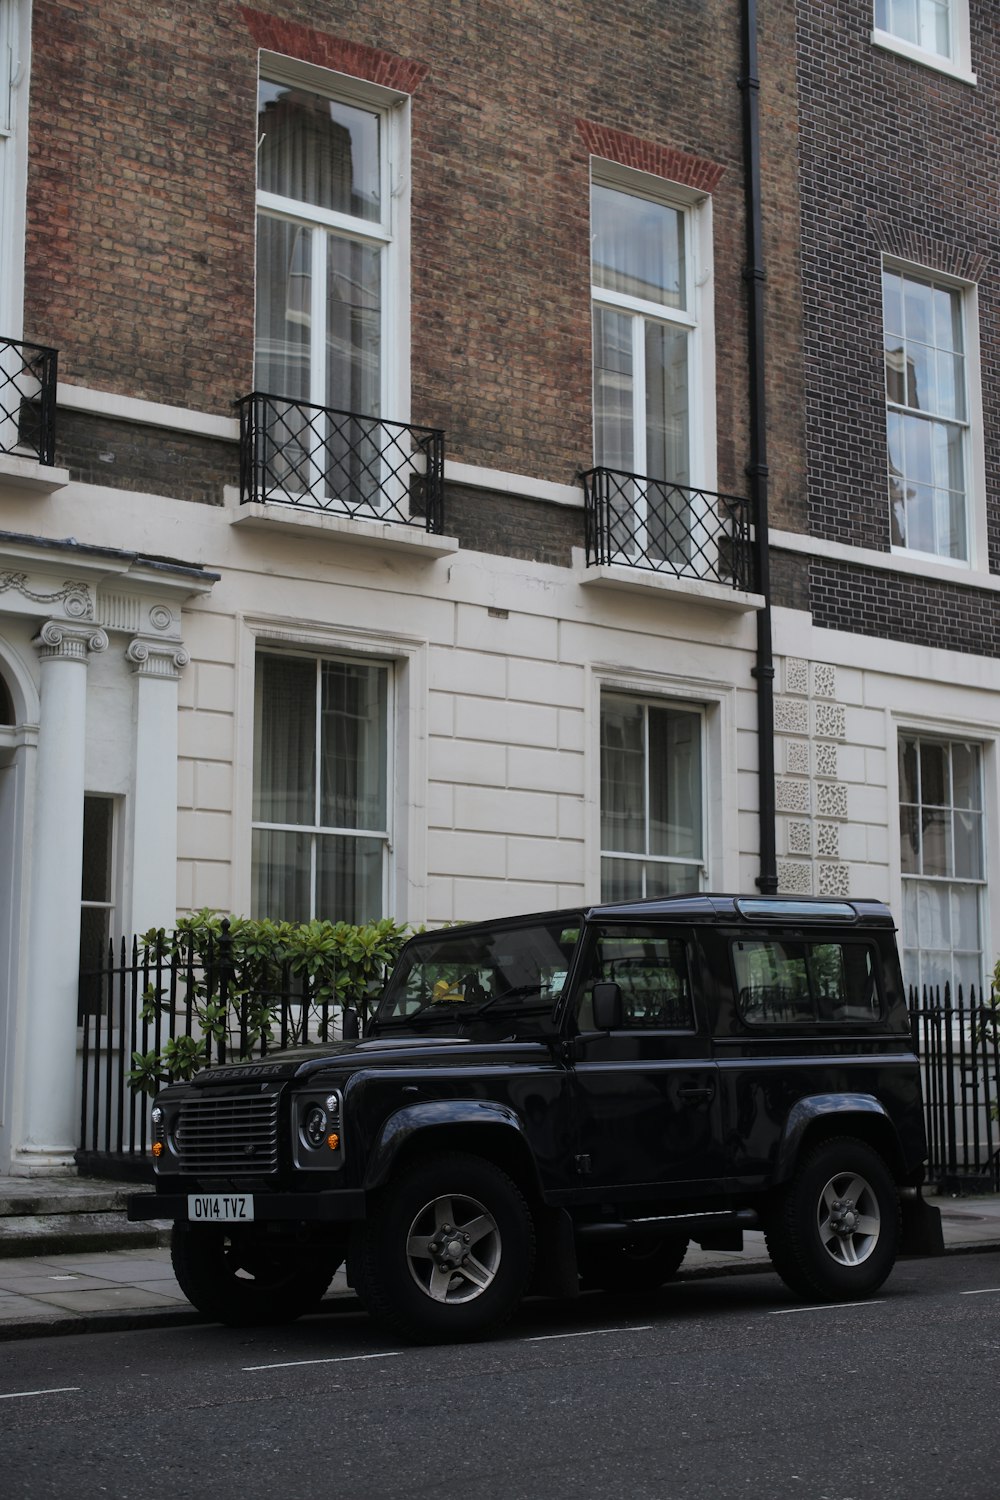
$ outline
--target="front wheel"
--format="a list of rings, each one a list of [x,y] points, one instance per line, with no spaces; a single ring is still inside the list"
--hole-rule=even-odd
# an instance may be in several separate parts
[[[369,1310],[382,1324],[417,1342],[457,1341],[486,1336],[509,1318],[525,1293],[534,1263],[534,1222],[518,1186],[500,1169],[485,1159],[457,1152],[427,1158],[388,1184],[365,1227],[357,1250],[358,1282]]]
[[[900,1233],[900,1211],[897,1187],[883,1158],[863,1141],[847,1137],[824,1141],[804,1159],[793,1179],[777,1201],[766,1231],[767,1247],[776,1271],[795,1294],[820,1301],[837,1301],[870,1295],[882,1285],[895,1263]]]
[[[189,1301],[207,1317],[232,1326],[272,1325],[290,1322],[318,1306],[343,1258],[334,1248],[319,1243],[305,1244],[277,1238],[271,1241],[252,1231],[175,1223],[171,1241],[171,1259],[176,1280]]]

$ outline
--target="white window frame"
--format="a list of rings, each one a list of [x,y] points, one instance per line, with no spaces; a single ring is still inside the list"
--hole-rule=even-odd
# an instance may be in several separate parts
[[[235,823],[233,845],[235,911],[249,911],[251,903],[254,764],[254,717],[256,660],[258,652],[299,654],[385,665],[390,668],[390,703],[387,752],[389,853],[384,912],[396,920],[419,924],[427,919],[427,835],[426,816],[427,774],[427,642],[422,638],[372,630],[351,630],[293,621],[277,615],[246,615],[238,621],[235,784],[234,793]]]
[[[354,240],[379,247],[383,253],[381,325],[380,415],[390,421],[409,422],[410,414],[410,98],[407,94],[340,73],[262,50],[259,55],[258,79],[294,87],[299,86],[343,104],[377,113],[380,118],[380,172],[382,216],[379,222],[366,220],[257,189],[255,216],[261,211],[305,228],[340,230]],[[316,234],[313,243],[320,256],[313,262],[311,280],[312,302],[310,364],[312,390],[325,393],[325,234]],[[326,399],[316,404],[334,406],[340,404]]]
[[[899,884],[900,953],[905,988],[909,989],[912,979],[906,968],[907,953],[920,946],[909,942],[910,935],[905,926],[907,907],[905,891],[908,883],[975,886],[979,889],[978,910],[983,972],[979,979],[988,981],[990,969],[992,913],[990,874],[1000,854],[997,833],[998,800],[996,782],[998,761],[996,740],[981,726],[966,729],[959,721],[918,720],[894,716],[892,722],[894,736],[889,760],[891,771],[889,788],[894,821],[893,834],[895,874]],[[976,745],[980,753],[980,776],[983,874],[978,880],[962,877],[937,877],[914,874],[903,871],[900,823],[900,812],[903,800],[898,768],[899,744],[905,738],[949,744],[971,743]]]
[[[340,652],[309,651],[258,641],[255,654],[276,656],[312,663],[315,667],[315,754],[316,776],[314,810],[318,816],[323,776],[322,740],[322,666],[327,663],[341,663],[385,670],[387,683],[385,788],[386,824],[384,829],[354,828],[314,823],[279,823],[256,819],[251,820],[251,846],[254,832],[289,832],[309,839],[310,853],[309,891],[310,916],[301,920],[339,919],[339,914],[320,911],[317,906],[317,849],[320,838],[341,838],[380,841],[383,847],[380,889],[381,916],[392,916],[388,903],[393,843],[393,788],[395,781],[394,752],[394,727],[396,719],[394,662],[376,657],[364,659]]]
[[[968,556],[964,558],[952,558],[942,554],[890,544],[891,554],[953,568],[988,573],[988,541],[985,499],[986,494],[984,425],[977,287],[975,283],[939,272],[927,266],[883,255],[880,271],[904,275],[927,284],[935,284],[960,294],[963,328],[966,390],[966,420],[955,424],[965,428],[963,449],[966,492],[965,500]],[[893,403],[891,409],[885,382],[885,359],[882,354],[883,397],[887,428],[890,409],[907,411]],[[884,307],[881,301],[881,277],[880,273],[880,297],[883,342],[885,333]],[[888,474],[888,430],[885,431],[886,470]],[[887,529],[891,530],[887,495]]]
[[[711,704],[673,691],[651,690],[651,685],[603,678],[596,682],[596,753],[595,757],[596,805],[596,899],[603,901],[603,863],[605,859],[622,859],[640,864],[683,865],[700,865],[699,890],[710,889],[709,873],[712,866],[711,827],[708,812],[708,790],[714,756],[713,736],[711,730]],[[607,697],[626,698],[646,706],[687,713],[699,719],[701,763],[701,796],[700,817],[701,859],[651,855],[647,853],[625,853],[604,848],[601,828],[603,816],[601,764],[602,752],[602,726],[604,702]],[[648,811],[649,760],[647,752],[644,766],[647,788],[647,807]]]
[[[639,340],[645,319],[686,328],[690,332],[688,380],[689,398],[689,487],[714,492],[717,484],[713,237],[711,195],[599,158],[591,158],[591,185],[653,201],[678,210],[685,220],[686,282],[685,309],[670,308],[658,303],[649,303],[591,285],[591,309],[599,305],[636,314],[634,339]],[[644,360],[637,355],[634,359],[633,428],[636,439],[636,473],[644,473],[639,461],[645,454],[645,424],[634,415],[644,409]],[[596,462],[596,402],[594,402],[594,449]],[[591,352],[592,384],[594,359]]]
[[[875,0],[872,0],[872,25],[871,40],[874,45],[896,53],[920,64],[951,76],[970,85],[975,85],[977,80],[971,64],[969,0],[949,0],[950,55],[946,56],[913,43],[877,26]]]

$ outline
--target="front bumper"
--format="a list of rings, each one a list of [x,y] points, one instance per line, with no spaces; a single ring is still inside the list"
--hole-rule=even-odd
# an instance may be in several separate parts
[[[363,1221],[366,1216],[366,1193],[360,1189],[339,1189],[335,1191],[299,1194],[283,1193],[253,1193],[254,1222],[258,1223],[277,1220],[328,1223],[346,1223]],[[188,1223],[188,1195],[184,1193],[131,1195],[127,1202],[127,1217],[130,1222],[165,1219]]]

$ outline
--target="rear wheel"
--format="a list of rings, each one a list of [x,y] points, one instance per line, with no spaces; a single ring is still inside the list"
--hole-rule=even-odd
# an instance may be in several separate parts
[[[366,1225],[358,1248],[356,1282],[372,1315],[396,1332],[419,1342],[455,1341],[483,1337],[502,1325],[511,1315],[527,1289],[534,1262],[534,1226],[528,1206],[516,1184],[493,1163],[465,1153],[445,1153],[428,1158],[388,1184]]]
[[[272,1325],[293,1321],[319,1304],[343,1258],[336,1249],[320,1243],[310,1244],[276,1238],[272,1240],[258,1233],[176,1223],[172,1231],[171,1261],[178,1284],[193,1305],[208,1317],[233,1326]]]
[[[686,1238],[671,1236],[658,1239],[642,1239],[626,1243],[583,1247],[578,1255],[581,1283],[586,1288],[598,1288],[614,1294],[644,1294],[655,1290],[673,1277],[677,1273],[686,1253],[688,1242]]]
[[[766,1232],[767,1246],[775,1269],[793,1293],[816,1300],[834,1301],[869,1295],[880,1287],[892,1269],[898,1249],[900,1226],[899,1198],[895,1182],[883,1158],[865,1142],[845,1136],[826,1141],[808,1155],[775,1206]]]

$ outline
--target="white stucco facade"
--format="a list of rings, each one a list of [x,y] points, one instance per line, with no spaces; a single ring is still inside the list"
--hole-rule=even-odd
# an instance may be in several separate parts
[[[20,484],[16,469],[4,478],[5,536],[0,554],[0,664],[15,722],[0,727],[0,832],[9,855],[0,889],[0,1170],[39,1172],[67,1164],[78,1139],[77,995],[83,795],[117,800],[115,933],[128,935],[202,906],[239,914],[250,910],[254,657],[261,645],[388,662],[392,671],[390,916],[430,924],[568,905],[600,898],[600,697],[607,689],[699,708],[704,721],[705,886],[719,890],[752,891],[759,868],[755,598],[612,571],[544,565],[472,551],[404,528],[247,515],[231,504],[212,507],[59,480],[41,490]],[[896,744],[900,726],[973,737],[984,749],[988,871],[998,868],[1000,668],[979,658],[818,630],[804,612],[775,610],[775,755],[779,886],[783,892],[880,897],[901,910]],[[986,952],[1000,915],[986,912]]]

